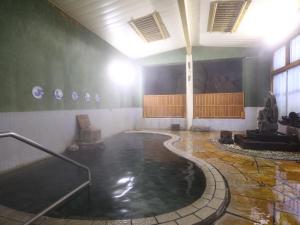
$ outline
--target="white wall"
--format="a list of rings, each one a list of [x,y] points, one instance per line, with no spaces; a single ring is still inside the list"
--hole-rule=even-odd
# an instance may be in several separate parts
[[[256,129],[257,127],[257,119],[258,111],[263,108],[259,107],[245,107],[245,119],[194,119],[193,121],[193,125],[197,126],[201,126],[210,127],[211,130],[223,130],[238,131],[242,131],[250,129]]]
[[[138,125],[138,128],[143,129],[170,129],[171,125],[172,124],[177,123],[175,124],[180,124],[180,127],[184,129],[186,128],[186,119],[184,118],[142,118]]]
[[[0,131],[13,131],[36,141],[54,151],[59,153],[64,151],[66,147],[72,143],[77,133],[76,115],[81,114],[88,114],[93,125],[102,130],[102,137],[105,138],[117,133],[127,130],[140,129],[170,129],[171,123],[179,123],[182,129],[186,127],[186,120],[183,118],[142,118],[142,108],[118,108],[114,109],[86,110],[43,111],[39,112],[16,112],[0,113]],[[10,138],[0,139],[0,149],[1,153],[0,164],[0,172],[20,166],[24,165],[47,156],[48,155]],[[260,108],[252,107],[245,107],[245,119],[193,119],[193,125],[200,126],[208,126],[212,130],[219,130],[224,129],[238,131],[256,128],[256,123],[257,113]]]
[[[81,114],[88,114],[93,126],[102,130],[102,137],[104,138],[123,131],[135,129],[142,116],[142,108],[117,108],[115,109],[85,110],[43,111],[39,112],[16,112],[0,113],[0,131],[12,131],[34,140],[54,151],[59,153],[64,151],[66,147],[72,143],[77,133],[76,115]],[[0,172],[6,170],[14,168],[29,163],[47,156],[46,154],[10,138],[3,139],[0,139],[0,149],[1,153],[0,164]]]
[[[222,130],[243,131],[249,129],[257,129],[257,119],[258,111],[263,108],[259,107],[245,107],[245,119],[193,119],[193,126],[199,126],[208,127],[212,130]],[[143,118],[141,122],[139,123],[139,127],[145,129],[170,129],[171,123],[179,123],[182,129],[185,129],[186,125],[186,120],[183,118]]]

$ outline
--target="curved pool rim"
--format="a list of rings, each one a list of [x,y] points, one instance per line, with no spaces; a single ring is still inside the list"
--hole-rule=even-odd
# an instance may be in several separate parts
[[[182,139],[180,136],[166,132],[143,130],[138,131],[128,131],[124,133],[138,133],[159,134],[171,137],[162,144],[167,148],[167,149],[177,155],[195,163],[195,165],[203,171],[206,179],[206,186],[201,197],[191,204],[187,206],[171,212],[150,217],[136,219],[114,220],[85,220],[65,219],[49,217],[44,216],[39,219],[37,224],[43,225],[44,224],[62,224],[66,225],[75,223],[76,224],[85,223],[83,224],[120,225],[130,224],[135,225],[148,225],[161,224],[175,222],[174,224],[184,225],[203,224],[214,221],[223,214],[228,204],[229,198],[229,191],[225,179],[215,167],[205,161],[194,156],[190,153],[176,148],[174,144]],[[19,222],[21,224],[33,217],[33,214],[16,210],[0,205],[0,217],[7,219],[9,221]]]

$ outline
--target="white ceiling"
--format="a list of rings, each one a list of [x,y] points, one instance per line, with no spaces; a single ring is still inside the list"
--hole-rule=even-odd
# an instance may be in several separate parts
[[[163,52],[184,47],[185,43],[177,0],[49,0],[55,5],[84,26],[105,40],[117,49],[126,55],[133,58],[138,58]],[[255,20],[256,13],[261,14],[271,10],[276,11],[276,3],[278,10],[282,7],[282,3],[298,1],[296,0],[253,0],[239,28],[236,33],[208,33],[207,29],[210,0],[188,0],[188,10],[190,21],[190,29],[191,41],[193,46],[229,46],[242,47],[255,46],[261,42],[264,29],[251,29],[254,27],[261,27],[260,24],[267,26],[271,22],[266,17],[264,22]],[[167,29],[170,34],[170,38],[163,40],[150,43],[145,43],[132,29],[128,23],[133,18],[137,18],[151,13],[155,10],[159,12],[164,23]]]
[[[179,11],[176,0],[51,0],[56,6],[72,17],[90,30],[98,35],[120,51],[129,57],[136,58],[154,54],[170,50],[184,47],[185,42],[183,36]],[[170,38],[163,40],[150,43],[144,42],[135,32],[128,23],[132,18],[137,18],[151,13],[156,10],[159,12],[164,23],[165,24],[170,35]]]
[[[257,37],[253,38],[248,35],[244,35],[238,32],[233,33],[211,32],[213,33],[207,32],[208,21],[209,19],[210,1],[208,0],[200,0],[200,8],[198,12],[199,15],[200,13],[200,17],[198,21],[199,26],[199,30],[197,38],[193,44],[193,45],[212,46],[220,46],[227,47],[231,46],[236,47],[247,47],[259,44],[257,42],[259,41]],[[253,0],[251,4],[252,4],[252,6],[257,4],[257,1]],[[262,0],[257,0],[260,1],[264,1]]]
[[[193,43],[194,45],[213,46],[222,46],[247,47],[256,46],[262,44],[271,45],[269,46],[275,45],[284,39],[298,27],[299,27],[300,18],[300,14],[299,10],[300,2],[299,0],[252,0],[250,5],[236,32],[234,33],[221,33],[219,32],[207,33],[207,27],[209,15],[210,0],[200,0],[200,29],[198,37],[198,43]]]

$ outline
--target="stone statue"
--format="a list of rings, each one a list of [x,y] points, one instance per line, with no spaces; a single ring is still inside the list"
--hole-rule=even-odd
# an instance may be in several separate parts
[[[258,128],[260,133],[267,134],[272,134],[277,133],[278,127],[278,123],[277,125],[278,119],[278,109],[275,96],[270,92],[267,98],[264,109],[263,109],[259,111],[258,120]]]

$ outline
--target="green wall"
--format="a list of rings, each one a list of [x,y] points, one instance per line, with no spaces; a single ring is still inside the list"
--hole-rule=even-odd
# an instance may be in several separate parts
[[[230,47],[213,47],[197,46],[192,48],[193,59],[194,61],[209,60],[217,59],[236,58],[255,56],[257,55],[259,50],[256,48],[252,48]],[[186,52],[185,48],[182,48],[174,50],[154,55],[142,58],[138,60],[142,65],[149,65],[166,64],[170,64],[185,63],[186,57]]]
[[[1,0],[0,9],[0,81],[0,111],[28,111],[47,110],[80,109],[110,108],[121,107],[139,107],[141,98],[140,81],[136,81],[134,88],[126,89],[121,89],[110,81],[107,72],[107,65],[114,60],[130,60],[106,42],[65,15],[46,0]],[[44,88],[45,94],[42,100],[37,100],[32,97],[31,90],[36,84]],[[89,92],[93,97],[97,92],[101,98],[100,104],[94,101],[86,102],[82,99],[84,92]],[[53,92],[57,88],[64,90],[64,99],[60,101],[54,99]],[[71,93],[74,89],[79,92],[80,99],[76,102],[71,99]]]
[[[250,107],[259,107],[264,105],[265,97],[269,90],[270,59],[271,59],[270,53],[267,50],[256,48],[228,47],[212,47],[198,46],[193,48],[193,61],[211,60],[218,59],[239,58],[243,58],[243,90],[245,93],[245,106]],[[170,64],[185,63],[185,57],[186,53],[184,48],[175,50],[151,56],[140,59],[139,62],[144,66],[164,64]]]
[[[220,59],[233,58],[240,58],[252,56],[256,56],[258,51],[258,49],[254,48],[232,47],[216,47],[196,46],[198,47],[193,47],[193,60],[197,61],[206,60]]]
[[[159,54],[153,55],[139,59],[138,58],[138,62],[144,66],[149,65],[168,64],[172,64],[185,63],[186,57],[186,52],[185,48],[181,48],[175,50],[164,52]]]

